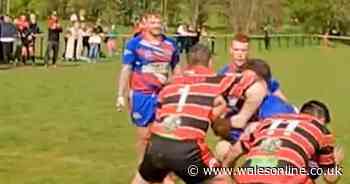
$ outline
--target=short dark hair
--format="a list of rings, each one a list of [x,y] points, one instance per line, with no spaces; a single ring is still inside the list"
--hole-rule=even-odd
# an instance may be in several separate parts
[[[248,59],[248,60],[242,67],[243,70],[251,70],[255,72],[258,76],[262,78],[267,82],[271,79],[271,71],[270,67],[267,62],[261,59]]]
[[[326,104],[323,103],[319,101],[315,100],[311,100],[303,104],[300,110],[301,113],[309,114],[310,115],[315,116],[315,117],[324,119],[325,124],[326,123],[329,123],[331,120],[329,109],[327,108]]]
[[[191,48],[189,54],[189,59],[188,64],[191,65],[198,65],[209,66],[209,62],[212,56],[210,51],[208,47],[202,44],[197,44],[192,47]]]

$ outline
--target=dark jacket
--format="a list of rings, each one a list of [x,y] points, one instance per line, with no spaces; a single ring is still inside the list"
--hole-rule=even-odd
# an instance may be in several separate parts
[[[31,23],[29,28],[30,32],[34,34],[38,34],[41,33],[39,26],[38,27],[37,23],[33,23],[35,24]]]
[[[0,26],[1,28],[0,37],[3,38],[14,38],[16,37],[16,33],[17,33],[15,25],[11,23],[7,23],[3,22],[3,24],[2,22]]]
[[[60,38],[60,33],[62,32],[62,28],[57,28],[55,29],[49,29],[48,36],[48,41],[59,42]]]

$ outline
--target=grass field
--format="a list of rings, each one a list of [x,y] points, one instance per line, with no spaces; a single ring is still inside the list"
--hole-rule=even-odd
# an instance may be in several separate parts
[[[120,65],[119,59],[102,64],[93,65],[83,64],[77,66],[64,64],[57,68],[27,67],[0,71],[0,184],[121,184],[129,182],[136,167],[136,155],[134,151],[134,129],[130,124],[126,113],[118,113],[114,110],[115,78]],[[344,47],[326,50],[315,47],[310,48],[275,49],[271,52],[253,52],[252,56],[264,58],[271,63],[275,77],[279,79],[284,90],[291,102],[299,105],[307,99],[314,98],[328,102],[333,114],[332,129],[336,135],[337,141],[346,147],[346,152],[350,154],[350,125],[350,119],[348,107],[349,103],[350,86],[348,81],[350,77],[349,68],[350,48]],[[219,51],[216,60],[216,66],[222,65],[228,57]],[[350,183],[350,175],[345,175],[340,183]],[[350,168],[350,158],[344,161],[345,171]]]

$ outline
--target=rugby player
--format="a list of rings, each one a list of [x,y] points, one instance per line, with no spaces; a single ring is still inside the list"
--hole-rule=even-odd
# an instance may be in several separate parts
[[[307,175],[309,164],[310,161],[316,161],[319,168],[322,168],[324,172],[322,176],[327,183],[336,183],[340,178],[335,171],[330,171],[341,164],[344,154],[340,149],[334,147],[334,137],[326,126],[331,120],[329,111],[326,105],[318,101],[313,100],[305,103],[301,108],[300,114],[276,114],[271,117],[264,120],[259,124],[252,134],[242,137],[241,152],[246,154],[246,160],[241,167],[284,168],[286,172],[292,168],[299,168],[299,173],[293,170],[294,173],[281,173],[277,174],[267,173],[263,175],[253,175],[243,174],[234,177],[238,184],[250,184],[254,183],[269,184],[304,184],[313,183],[312,178]],[[237,156],[241,153],[237,151]]]
[[[139,167],[139,172],[133,180],[133,184],[162,182],[164,178],[169,172],[173,172],[187,183],[199,183],[203,182],[214,183],[227,183],[230,179],[226,176],[205,175],[202,168],[209,167],[220,167],[220,163],[213,157],[205,141],[206,133],[209,127],[215,119],[223,113],[227,105],[221,94],[228,90],[231,85],[235,82],[235,76],[217,76],[211,68],[211,55],[209,50],[205,45],[198,44],[191,48],[188,63],[181,74],[174,76],[170,83],[163,88],[159,95],[159,107],[156,122],[152,124],[151,129],[152,134],[142,162]],[[198,168],[198,174],[195,176],[190,176],[187,169],[192,165]]]
[[[267,117],[276,112],[292,113],[296,112],[293,106],[288,103],[280,98],[267,92],[267,95],[264,96],[264,92],[260,92],[260,95],[256,96],[254,102],[246,102],[248,98],[244,92],[247,87],[251,84],[257,81],[254,78],[248,79],[243,75],[242,85],[237,85],[232,88],[233,93],[228,93],[226,97],[228,101],[229,107],[229,113],[227,113],[225,118],[229,121],[229,124],[232,124],[232,127],[228,134],[222,136],[225,140],[219,142],[216,147],[216,154],[218,158],[222,161],[224,166],[228,166],[234,161],[235,157],[235,152],[239,151],[239,147],[240,145],[239,141],[241,136],[246,130],[247,133],[257,124],[251,123]],[[239,68],[246,70],[252,70],[263,78],[266,83],[270,82],[271,77],[271,73],[269,65],[265,61],[258,59],[248,59],[248,61]],[[247,107],[246,103],[250,103],[248,113],[247,112]],[[235,93],[234,91],[243,91],[239,94]],[[227,147],[231,148],[228,151]],[[253,96],[255,94],[250,94]]]
[[[247,62],[249,55],[249,37],[246,35],[241,33],[237,33],[231,43],[230,52],[231,59],[230,63],[226,65],[221,69],[219,70],[218,74],[221,75],[228,75],[234,73],[236,73],[242,71],[242,66]],[[268,81],[267,85],[268,84],[269,93],[279,97],[284,100],[286,101],[287,99],[281,90],[279,82],[273,78],[272,78]]]
[[[149,132],[148,131],[149,124],[154,120],[157,102],[158,93],[163,86],[167,81],[179,60],[178,50],[174,41],[161,33],[162,27],[160,15],[155,13],[149,13],[144,16],[144,27],[142,33],[138,36],[132,38],[128,42],[124,51],[123,60],[123,65],[120,73],[118,94],[116,101],[116,106],[119,112],[126,106],[127,100],[129,100],[130,113],[132,121],[137,127],[137,153],[142,155],[146,144]]]
[[[242,72],[235,74],[242,77],[237,84],[233,85],[229,92],[225,96],[228,102],[230,110],[226,116],[230,119],[231,123],[234,128],[243,129],[249,121],[253,121],[257,119],[256,115],[259,108],[265,98],[268,94],[268,89],[267,84],[271,78],[271,74],[269,65],[263,60],[259,59],[249,59],[245,64],[241,66]],[[260,86],[259,90],[255,90],[253,94],[251,91],[256,86]]]
[[[160,107],[157,113],[157,123],[153,124],[151,129],[152,137],[139,170],[139,174],[135,178],[134,183],[151,182],[161,182],[165,175],[172,171],[187,183],[199,183],[207,180],[210,183],[225,183],[227,179],[223,176],[208,176],[203,173],[203,167],[219,167],[221,166],[211,154],[205,142],[204,141],[208,127],[211,126],[215,132],[219,132],[219,127],[215,126],[217,117],[225,111],[227,106],[226,101],[221,95],[227,93],[235,93],[239,94],[245,92],[247,99],[247,103],[244,108],[242,117],[251,112],[251,103],[255,104],[256,96],[259,96],[259,101],[261,101],[266,93],[267,89],[266,84],[260,76],[259,71],[249,70],[244,70],[241,74],[226,76],[217,76],[210,68],[210,52],[207,47],[200,45],[196,45],[190,50],[188,67],[185,68],[181,75],[174,77],[171,83],[162,89],[159,96],[159,101]],[[189,176],[186,169],[192,165],[196,165],[199,172],[197,176]]]

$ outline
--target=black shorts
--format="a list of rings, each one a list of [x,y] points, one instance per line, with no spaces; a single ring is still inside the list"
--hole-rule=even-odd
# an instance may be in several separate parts
[[[150,141],[146,149],[143,160],[139,168],[139,173],[146,181],[151,182],[162,182],[165,177],[171,172],[173,172],[185,182],[189,184],[193,184],[200,183],[215,176],[213,175],[205,175],[203,169],[203,168],[214,167],[219,167],[220,165],[217,160],[213,157],[205,143],[201,141],[192,140],[186,141],[180,141],[162,137],[153,134],[150,139]],[[197,170],[199,172],[196,174]]]

